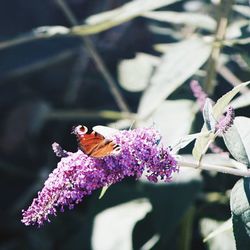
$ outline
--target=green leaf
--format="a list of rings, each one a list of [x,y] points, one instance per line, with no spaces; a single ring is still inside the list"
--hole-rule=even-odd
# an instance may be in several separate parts
[[[234,97],[237,93],[238,94],[241,89],[242,88],[250,84],[250,81],[249,81],[242,83],[235,87],[230,91],[223,95],[216,103],[213,108],[213,112],[215,119],[218,119],[223,113],[225,109],[230,102]]]
[[[206,242],[207,248],[204,249],[215,250],[236,250],[235,247],[235,242],[232,230],[232,224],[231,217],[229,220],[225,222],[221,222],[213,219],[207,218],[205,218],[201,220],[200,225],[201,234],[208,237],[202,242]]]
[[[183,137],[189,134],[192,123],[195,115],[192,109],[193,107],[193,101],[183,99],[183,100],[179,99],[174,101],[165,101],[161,103],[152,115],[145,121],[139,124],[139,126],[149,126],[155,123],[155,127],[161,132],[162,138],[161,143],[168,145],[173,145],[178,142],[180,137]]]
[[[108,186],[104,186],[102,189],[100,194],[98,198],[100,199],[103,198],[103,197],[108,189],[110,187]]]
[[[151,76],[156,65],[159,64],[159,58],[154,56],[143,53],[138,53],[135,58],[131,59],[122,60],[119,64],[118,67],[118,76],[120,85],[125,89],[132,92],[135,92],[144,90],[147,86],[149,82]]]
[[[152,210],[152,206],[148,199],[142,198],[143,199],[138,199],[127,202],[107,209],[98,214],[95,218],[93,226],[92,243],[93,249],[117,249],[118,244],[120,249],[132,249],[132,234],[135,224],[140,220],[144,218],[146,214]]]
[[[246,151],[239,133],[235,125],[233,125],[227,132],[227,133],[223,135],[223,138],[226,146],[228,150],[236,160],[246,165],[250,164],[249,163],[249,160],[247,156]]]
[[[229,151],[233,156],[235,159],[244,164],[248,166],[250,165],[250,118],[244,117],[236,117],[234,121],[234,124],[223,136],[224,141]]]
[[[245,93],[236,98],[232,101],[230,105],[235,109],[242,108],[250,105],[250,92],[246,92],[248,93]]]
[[[216,103],[213,108],[213,115],[216,120],[220,119],[219,118],[223,113],[225,109],[233,98],[240,90],[242,87],[247,86],[250,82],[250,81],[248,81],[240,84],[232,89],[232,90],[228,92],[219,99]],[[200,160],[205,149],[208,145],[210,139],[211,141],[211,137],[204,136],[200,136],[202,137],[197,138],[192,153],[194,157],[196,160]],[[205,125],[203,125],[201,132],[205,133],[208,132],[208,131]]]
[[[144,17],[152,19],[159,21],[172,23],[177,24],[181,24],[188,25],[205,29],[209,31],[214,31],[216,26],[216,21],[211,17],[207,15],[199,13],[184,13],[169,11],[152,11],[144,14],[143,15]]]
[[[70,29],[64,26],[41,26],[39,27],[34,29],[33,32],[35,36],[38,36],[45,35],[49,37],[56,35],[65,35],[69,33],[70,31]]]
[[[233,10],[239,13],[248,18],[250,18],[250,7],[245,5],[233,5]]]
[[[215,129],[216,121],[213,115],[213,110],[212,101],[208,98],[207,97],[203,110],[203,116],[204,122],[208,131],[214,131]]]
[[[249,20],[238,20],[233,22],[229,25],[228,25],[227,29],[226,36],[225,36],[227,40],[225,42],[227,45],[227,42],[234,44],[238,44],[237,43],[241,44],[243,42],[244,44],[245,39],[235,39],[242,37],[243,33],[242,34],[242,29],[243,27],[247,27],[249,24]]]
[[[180,149],[185,147],[194,140],[198,138],[200,136],[205,135],[200,132],[201,133],[190,134],[180,138],[177,142],[176,144],[172,145],[173,151],[174,152],[178,152]],[[206,135],[208,135],[207,133]]]
[[[86,21],[87,24],[83,25],[75,26],[72,30],[73,33],[79,35],[87,35],[97,33],[109,29],[113,27],[121,24],[141,15],[142,14],[148,11],[160,8],[179,1],[181,0],[153,0],[155,1],[149,0],[135,0],[129,2],[118,8],[105,12],[91,16]]]
[[[148,116],[175,90],[196,72],[204,63],[207,59],[210,53],[211,49],[211,45],[207,43],[203,40],[197,37],[193,38],[190,38],[171,47],[171,50],[165,53],[162,58],[162,61],[159,66],[156,70],[151,79],[149,88],[144,92],[139,104],[138,113],[141,118],[144,118]]]
[[[249,206],[250,198],[250,178],[243,178],[238,181],[233,188],[231,193],[230,204],[232,216],[234,236],[235,238],[237,250],[249,250],[250,242],[250,204]]]
[[[219,223],[213,220],[207,219],[204,221],[205,219],[201,222],[206,225],[202,225],[203,227],[207,227],[208,225],[208,223],[212,223],[217,224],[214,230],[207,235],[203,240],[203,242],[206,242],[214,238],[214,237],[221,236],[219,235],[230,230],[232,230],[232,222],[231,217],[230,219],[222,223],[221,222],[219,226],[218,224]],[[221,239],[220,237],[219,241]]]

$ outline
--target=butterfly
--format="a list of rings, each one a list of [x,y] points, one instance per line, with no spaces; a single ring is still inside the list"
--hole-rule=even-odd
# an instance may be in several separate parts
[[[105,138],[104,136],[94,130],[100,130],[107,127],[98,126],[94,127],[92,132],[87,134],[88,130],[89,129],[85,126],[79,125],[77,126],[72,128],[72,133],[76,135],[78,143],[79,148],[86,154],[93,157],[98,158],[102,158],[109,155],[115,155],[119,153],[121,149],[119,145],[115,143],[111,140]],[[109,128],[108,127],[107,131],[111,130],[113,129]]]

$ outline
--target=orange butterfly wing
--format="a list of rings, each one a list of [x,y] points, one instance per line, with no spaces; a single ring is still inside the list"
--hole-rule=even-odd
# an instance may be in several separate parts
[[[105,156],[110,155],[113,151],[117,151],[120,149],[119,145],[116,145],[113,141],[105,139],[104,136],[101,135],[96,132],[92,132],[91,134],[87,134],[81,135],[78,138],[78,144],[80,149],[85,153],[90,156],[98,158],[101,158]]]

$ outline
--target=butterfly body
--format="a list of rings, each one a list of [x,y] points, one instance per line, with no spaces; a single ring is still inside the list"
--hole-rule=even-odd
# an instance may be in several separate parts
[[[87,133],[88,131],[87,127],[79,125],[80,126],[74,127],[72,133],[74,133],[77,137],[78,145],[81,150],[86,154],[93,157],[98,158],[102,158],[109,155],[118,154],[120,151],[120,146],[116,144],[111,140],[107,139],[102,135],[94,131],[89,134]]]

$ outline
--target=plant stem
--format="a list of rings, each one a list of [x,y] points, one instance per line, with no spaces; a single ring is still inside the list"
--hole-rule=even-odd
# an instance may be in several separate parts
[[[115,100],[117,104],[121,111],[128,113],[130,112],[128,106],[116,85],[116,83],[112,76],[108,70],[104,62],[96,50],[91,40],[88,36],[85,36],[81,38],[90,55],[95,62],[99,70],[103,76],[106,81]],[[78,25],[77,19],[75,17],[72,12],[67,5],[64,0],[56,0],[56,2],[63,12],[69,21],[72,26],[74,26]]]
[[[195,212],[195,207],[193,206],[191,206],[187,211],[184,216],[181,222],[180,229],[179,239],[178,244],[178,249],[181,250],[190,250],[191,248],[191,243],[193,231],[193,224]]]
[[[250,170],[245,170],[233,168],[220,166],[210,164],[202,163],[197,162],[197,163],[183,161],[179,160],[178,163],[180,167],[187,167],[199,169],[211,171],[215,171],[223,173],[228,174],[245,177],[250,177]]]
[[[218,59],[220,55],[223,44],[223,40],[225,36],[228,23],[228,20],[229,16],[234,0],[221,0],[219,8],[219,13],[217,21],[217,27],[214,41],[212,49],[210,58],[208,63],[207,76],[205,84],[205,89],[208,94],[212,94],[214,92],[216,71]]]
[[[135,114],[134,116],[131,114],[114,111],[108,110],[96,112],[92,111],[80,110],[70,110],[66,111],[62,110],[55,110],[57,111],[52,111],[47,114],[46,119],[51,120],[70,120],[81,119],[79,120],[88,119],[104,119],[111,120],[128,119],[135,120]]]

